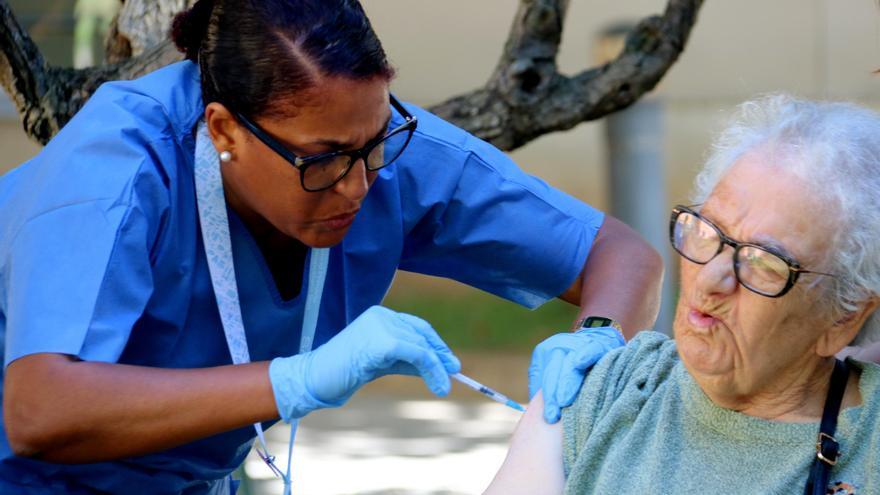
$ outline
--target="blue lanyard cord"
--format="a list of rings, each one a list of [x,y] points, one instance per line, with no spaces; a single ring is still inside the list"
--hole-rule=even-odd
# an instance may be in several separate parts
[[[307,294],[304,313],[299,353],[302,354],[311,351],[316,330],[321,300],[329,262],[329,249],[325,248],[311,249]],[[288,446],[287,469],[284,478],[284,495],[291,495],[291,468],[292,452],[299,420],[295,420],[290,423],[290,437]]]
[[[226,341],[234,364],[249,363],[250,359],[243,323],[235,275],[228,219],[218,156],[209,135],[204,121],[199,121],[197,133],[194,174],[195,178],[199,218],[213,290],[216,298]],[[311,249],[307,292],[299,353],[311,352],[316,330],[321,300],[329,262],[329,248]],[[288,449],[287,472],[283,473],[274,463],[274,457],[269,454],[261,424],[253,424],[259,441],[254,449],[275,474],[284,480],[284,495],[291,495],[291,456],[298,422],[294,420],[291,424],[291,434]]]

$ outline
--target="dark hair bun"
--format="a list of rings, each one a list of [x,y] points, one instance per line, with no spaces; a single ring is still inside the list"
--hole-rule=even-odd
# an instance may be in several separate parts
[[[171,30],[171,37],[179,51],[185,53],[185,58],[193,61],[197,61],[199,50],[208,28],[214,5],[214,0],[197,0],[195,4],[188,10],[179,13],[174,17]]]

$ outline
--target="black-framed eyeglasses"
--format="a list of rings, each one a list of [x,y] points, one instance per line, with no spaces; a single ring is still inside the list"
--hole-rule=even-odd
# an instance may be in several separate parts
[[[348,174],[358,159],[363,159],[367,171],[376,171],[389,165],[399,157],[409,143],[417,126],[417,118],[411,115],[393,95],[389,95],[391,106],[400,113],[404,119],[404,123],[387,132],[382,136],[372,140],[360,149],[344,151],[340,150],[300,157],[289,151],[285,146],[256,124],[239,112],[235,113],[236,118],[258,139],[299,170],[302,186],[306,191],[317,192],[332,187]]]
[[[672,209],[670,221],[670,240],[673,247],[683,258],[698,264],[705,264],[714,259],[727,244],[734,249],[733,266],[737,281],[745,288],[761,295],[769,297],[781,297],[793,287],[802,272],[828,276],[835,275],[803,269],[796,261],[772,248],[752,243],[739,242],[727,236],[714,224],[689,207],[678,205]]]

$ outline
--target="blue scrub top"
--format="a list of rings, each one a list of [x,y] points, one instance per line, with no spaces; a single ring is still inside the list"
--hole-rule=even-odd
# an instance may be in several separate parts
[[[0,333],[5,365],[25,355],[48,352],[74,355],[84,360],[169,368],[195,368],[231,364],[201,242],[193,180],[194,126],[203,113],[197,65],[182,61],[133,81],[105,83],[81,110],[36,157],[0,178]],[[398,268],[457,280],[531,308],[565,291],[580,272],[603,218],[602,213],[522,172],[503,152],[415,106],[406,107],[420,122],[408,149],[393,165],[381,171],[343,242],[333,247],[314,346],[325,343],[367,308],[382,301]],[[0,437],[0,493],[130,493],[133,486],[143,493],[208,493],[245,459],[254,437],[253,427],[246,427],[154,454],[112,462],[77,465],[63,465],[16,457],[10,450],[4,428]],[[240,220],[230,211],[232,246],[250,355],[254,362],[297,353],[304,297],[283,302],[256,243]],[[392,125],[403,121],[395,112]]]

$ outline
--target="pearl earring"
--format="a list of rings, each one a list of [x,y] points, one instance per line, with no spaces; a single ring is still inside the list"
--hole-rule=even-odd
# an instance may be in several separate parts
[[[220,161],[225,162],[223,163],[231,161],[232,157],[232,155],[230,151],[222,151],[219,155]]]

